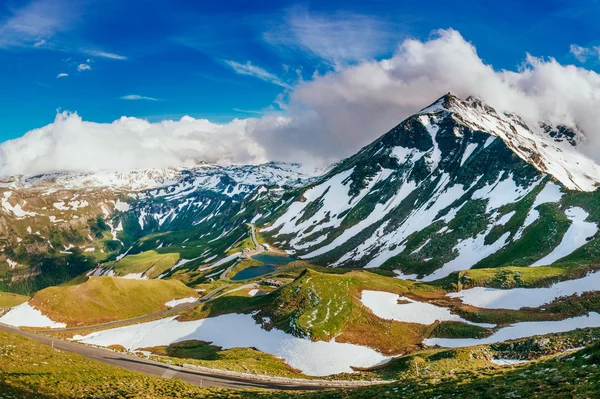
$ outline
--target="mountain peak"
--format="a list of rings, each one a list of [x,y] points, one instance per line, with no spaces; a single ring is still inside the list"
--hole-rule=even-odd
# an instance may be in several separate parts
[[[578,148],[578,144],[584,140],[577,130],[561,125],[555,126],[545,123],[528,124],[518,114],[499,112],[479,98],[471,96],[463,100],[453,95],[448,93],[429,106],[418,112],[417,115],[429,115],[434,118],[433,124],[449,117],[460,125],[475,131],[484,132],[492,136],[499,137],[516,155],[542,172],[551,175],[569,189],[583,191],[595,191],[600,184],[600,166],[592,159],[587,156]],[[446,116],[440,115],[440,111],[448,112]]]

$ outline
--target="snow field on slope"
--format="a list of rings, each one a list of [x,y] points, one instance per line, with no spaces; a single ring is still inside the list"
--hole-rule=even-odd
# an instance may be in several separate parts
[[[338,218],[338,216],[356,205],[364,196],[368,194],[376,183],[389,177],[393,171],[389,169],[382,169],[370,180],[365,188],[361,190],[359,194],[353,197],[349,196],[350,186],[348,179],[353,172],[354,168],[333,176],[322,183],[304,192],[305,202],[297,201],[291,204],[285,213],[273,225],[262,230],[268,232],[281,227],[277,235],[284,234],[295,234],[291,243],[292,247],[298,246],[300,241],[305,237],[304,233],[309,227],[314,226],[310,233],[311,235],[328,227],[338,228],[344,218]],[[300,223],[296,224],[306,210],[308,206],[323,195],[321,206],[314,215]],[[307,245],[300,245],[301,249]],[[319,239],[318,243],[325,239]],[[328,218],[330,220],[322,222]]]
[[[523,288],[501,289],[482,287],[476,287],[452,293],[447,294],[448,297],[460,298],[463,303],[481,308],[492,309],[511,309],[516,310],[525,307],[536,308],[549,303],[560,297],[575,295],[580,295],[585,292],[590,292],[600,290],[600,272],[593,272],[582,278],[560,282],[544,288]]]
[[[404,222],[395,230],[387,234],[385,232],[387,223],[380,226],[372,236],[360,245],[350,255],[358,260],[376,249],[378,254],[367,263],[366,268],[372,268],[381,266],[386,260],[403,252],[405,248],[404,244],[397,246],[398,243],[402,243],[412,234],[425,228],[434,222],[439,212],[449,206],[459,198],[467,191],[462,184],[458,184],[448,187],[449,175],[445,173],[440,179],[440,183],[429,200],[422,206],[413,210]],[[396,247],[391,250],[390,247]]]
[[[507,327],[501,328],[489,337],[478,339],[470,339],[438,338],[426,339],[422,342],[429,346],[440,345],[438,346],[453,348],[496,343],[511,340],[539,335],[572,331],[581,328],[596,327],[600,327],[600,314],[591,311],[588,315],[570,318],[559,321],[544,321],[516,323]]]
[[[203,271],[215,268],[235,259],[237,259],[242,254],[239,252],[237,252],[218,261],[209,266],[197,269],[199,270],[197,271]]]
[[[474,265],[496,252],[507,244],[510,232],[505,233],[493,243],[489,245],[485,245],[485,238],[493,226],[492,224],[487,231],[478,235],[474,238],[470,238],[460,241],[455,248],[459,253],[456,258],[446,263],[440,268],[425,277],[421,280],[426,281],[431,281],[448,276],[453,272],[470,268]]]
[[[37,327],[58,328],[62,328],[66,327],[66,324],[53,321],[46,315],[42,314],[40,310],[34,308],[26,302],[13,308],[3,316],[0,318],[0,322],[9,325],[17,327]]]
[[[477,149],[478,145],[477,143],[469,143],[466,148],[461,159],[460,166],[462,167],[464,164],[468,159],[473,152]]]
[[[180,304],[188,303],[192,303],[197,301],[199,299],[195,297],[187,297],[189,298],[176,299],[166,302],[165,305],[166,306],[171,308],[176,306]]]
[[[587,239],[595,235],[598,230],[596,223],[584,221],[589,215],[586,211],[578,207],[573,207],[565,210],[565,215],[571,220],[571,224],[563,237],[561,242],[551,253],[534,263],[532,266],[550,265],[558,260],[567,256],[579,248],[587,243]]]
[[[361,294],[361,301],[363,305],[370,309],[372,313],[381,318],[403,322],[430,325],[437,321],[450,321],[461,322],[488,328],[496,327],[494,324],[476,323],[466,320],[457,315],[451,313],[449,309],[424,302],[420,302],[392,293],[379,291],[363,290]],[[398,303],[399,300],[407,303]]]
[[[377,203],[373,211],[365,218],[356,224],[344,231],[341,235],[335,238],[332,242],[305,255],[301,258],[310,258],[318,256],[328,252],[338,247],[363,230],[383,218],[403,201],[417,186],[414,181],[407,182],[405,181],[393,197],[388,200],[385,204]]]
[[[318,341],[314,342],[309,339],[298,338],[277,329],[267,331],[261,328],[249,314],[227,314],[216,317],[186,322],[179,322],[173,317],[145,323],[96,332],[83,336],[76,336],[72,339],[85,343],[102,346],[121,345],[130,350],[146,347],[160,346],[188,340],[202,340],[227,349],[237,347],[253,347],[259,350],[282,358],[292,367],[299,369],[307,375],[314,376],[325,376],[345,372],[352,372],[350,366],[369,367],[385,363],[389,358],[368,347],[344,343]]]
[[[439,269],[422,279],[426,281],[432,281],[446,276],[453,272],[470,268],[479,262],[501,249],[509,243],[510,232],[505,233],[493,243],[485,246],[485,238],[494,226],[506,224],[516,212],[513,211],[505,215],[489,226],[488,230],[474,237],[463,240],[457,244],[455,248],[459,254],[456,258],[445,264]],[[519,187],[514,181],[511,174],[510,176],[500,182],[500,176],[496,182],[476,191],[472,198],[490,199],[487,206],[488,211],[499,208],[505,205],[518,201],[534,189],[540,183],[541,179],[525,188]],[[535,212],[539,215],[534,208],[544,203],[559,201],[562,197],[559,186],[549,181],[536,197],[530,213]],[[534,222],[526,219],[524,226],[516,233],[519,238],[527,224]]]

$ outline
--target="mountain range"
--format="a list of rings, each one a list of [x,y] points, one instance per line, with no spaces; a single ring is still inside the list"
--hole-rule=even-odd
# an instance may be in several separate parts
[[[376,268],[389,271],[400,277],[431,281],[464,269],[489,267],[595,263],[600,256],[598,227],[600,220],[600,166],[583,152],[587,138],[575,128],[545,123],[529,124],[517,115],[498,112],[478,98],[459,99],[449,93],[401,123],[352,156],[317,174],[304,172],[300,165],[280,163],[240,166],[196,165],[192,167],[123,172],[67,173],[7,177],[0,181],[0,289],[28,293],[66,281],[84,273],[127,273],[118,269],[129,260],[152,259],[135,271],[142,277],[167,277],[177,269],[190,269],[226,258],[233,247],[249,237],[248,224],[256,225],[263,239],[272,247],[316,265],[350,268]]]

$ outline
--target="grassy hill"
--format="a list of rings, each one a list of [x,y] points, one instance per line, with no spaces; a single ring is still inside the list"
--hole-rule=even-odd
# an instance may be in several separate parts
[[[108,263],[103,266],[112,268],[117,275],[122,276],[129,274],[135,274],[144,273],[144,276],[151,278],[155,278],[165,271],[169,269],[176,264],[180,257],[179,253],[169,253],[161,254],[153,250],[134,255],[129,255],[118,261]]]
[[[0,292],[0,308],[8,308],[16,306],[27,301],[29,297],[22,295],[12,293],[4,292]]]
[[[131,318],[159,312],[167,309],[164,304],[170,300],[188,297],[197,295],[194,290],[175,280],[133,280],[110,277],[91,277],[85,283],[69,286],[51,287],[36,293],[30,301],[31,305],[39,309],[53,320],[63,322],[70,326],[95,324]]]

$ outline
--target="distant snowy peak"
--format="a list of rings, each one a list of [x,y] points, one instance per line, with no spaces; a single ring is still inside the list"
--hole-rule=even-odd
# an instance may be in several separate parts
[[[579,147],[585,143],[585,136],[565,126],[555,126],[545,123],[539,123],[539,126],[529,126],[516,114],[500,113],[479,99],[470,97],[463,101],[449,93],[418,114],[436,114],[448,112],[456,122],[473,130],[485,132],[502,139],[507,146],[522,159],[535,167],[542,172],[550,174],[569,189],[583,191],[595,191],[600,184],[600,166],[594,161],[580,151]]]
[[[15,176],[0,181],[0,186],[12,189],[29,188],[45,189],[54,191],[58,189],[75,189],[106,188],[117,191],[137,191],[157,189],[181,184],[211,190],[216,189],[220,190],[229,186],[255,187],[261,185],[297,186],[307,181],[312,176],[302,170],[301,166],[297,164],[277,163],[266,163],[268,164],[240,166],[223,166],[204,164],[199,164],[190,168],[173,168],[141,170],[128,172],[119,172],[105,171],[82,173],[52,173],[33,176]]]

